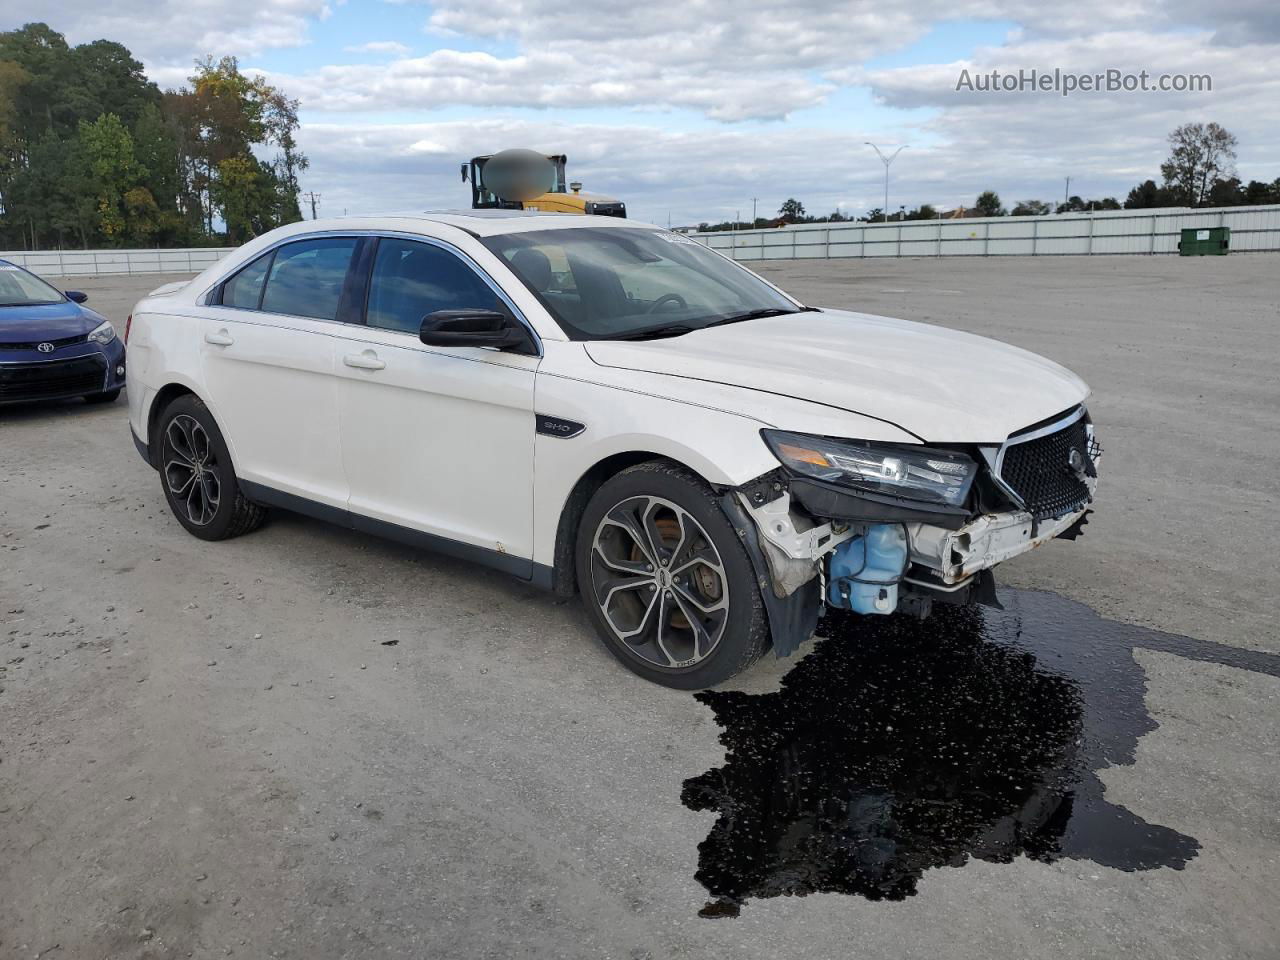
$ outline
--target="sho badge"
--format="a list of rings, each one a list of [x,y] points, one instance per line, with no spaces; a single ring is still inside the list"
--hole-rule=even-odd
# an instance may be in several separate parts
[[[566,439],[575,437],[583,432],[587,428],[584,424],[574,421],[547,415],[538,414],[536,418],[536,431],[540,434]]]
[[[42,342],[37,345],[37,350],[42,353],[52,353],[55,349],[54,343],[49,342]]]

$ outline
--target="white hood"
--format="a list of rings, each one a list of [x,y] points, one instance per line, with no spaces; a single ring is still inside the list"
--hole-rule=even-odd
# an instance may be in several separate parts
[[[652,341],[590,341],[584,346],[596,364],[730,385],[805,400],[893,423],[929,443],[999,443],[1016,430],[1082,403],[1089,393],[1084,382],[1065,368],[1033,353],[993,340],[932,325],[842,311],[824,310],[742,322]]]

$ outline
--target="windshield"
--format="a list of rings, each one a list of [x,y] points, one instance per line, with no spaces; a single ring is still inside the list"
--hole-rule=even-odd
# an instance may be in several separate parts
[[[594,227],[535,231],[486,237],[481,241],[505,262],[554,317],[572,340],[593,340],[678,335],[716,323],[800,311],[801,307],[738,265],[677,233],[629,228]]]
[[[0,307],[9,306],[28,306],[63,302],[63,295],[56,289],[37,277],[11,264],[0,263]]]

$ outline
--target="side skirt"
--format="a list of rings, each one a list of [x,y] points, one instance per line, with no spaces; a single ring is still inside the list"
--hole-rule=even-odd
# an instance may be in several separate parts
[[[492,568],[545,588],[551,584],[550,568],[527,559],[461,542],[382,520],[368,517],[246,480],[239,480],[240,487],[248,498],[263,505],[283,509],[361,532],[402,543],[412,547],[446,555]]]

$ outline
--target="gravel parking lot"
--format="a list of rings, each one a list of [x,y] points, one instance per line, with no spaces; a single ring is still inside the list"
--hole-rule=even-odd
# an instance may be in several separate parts
[[[918,319],[995,336],[1059,360],[1089,380],[1104,454],[1101,499],[1081,541],[1054,543],[999,570],[1005,610],[985,623],[899,624],[807,645],[811,660],[762,661],[731,695],[694,696],[649,685],[621,669],[594,639],[582,611],[498,574],[283,513],[250,537],[209,545],[182,532],[129,438],[124,400],[98,408],[76,402],[0,408],[0,957],[332,957],[835,958],[1277,957],[1280,874],[1280,640],[1274,555],[1280,467],[1280,256],[1178,257],[782,262],[761,271],[808,302]],[[172,277],[66,279],[119,327],[136,297]],[[829,796],[796,798],[777,786],[787,763],[828,770]],[[712,921],[698,912],[724,889],[744,894],[740,917]],[[760,873],[753,851],[786,849],[789,867]],[[823,832],[834,808],[860,829],[835,837]],[[781,729],[792,738],[778,756],[752,750]],[[863,883],[841,885],[839,864],[857,863]],[[724,731],[739,751],[725,768]]]

